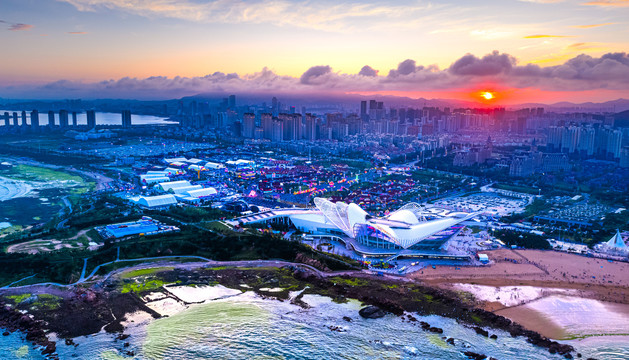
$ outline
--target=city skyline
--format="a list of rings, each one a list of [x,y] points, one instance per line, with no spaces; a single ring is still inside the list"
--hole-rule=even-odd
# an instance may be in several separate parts
[[[592,101],[598,102],[621,98],[629,89],[628,22],[629,0],[591,1],[517,0],[470,5],[459,1],[433,3],[422,1],[371,2],[249,1],[193,1],[147,0],[131,2],[111,0],[8,1],[2,5],[0,37],[12,53],[0,71],[0,96],[8,98],[119,98],[164,99],[207,93],[334,95],[354,94],[453,99],[495,105],[508,105],[527,102]],[[496,95],[486,100],[481,94],[488,91]]]

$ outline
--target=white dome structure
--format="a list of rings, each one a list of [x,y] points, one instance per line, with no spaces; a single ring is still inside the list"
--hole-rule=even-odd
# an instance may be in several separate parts
[[[403,209],[405,210],[400,210],[393,213],[388,217],[389,220],[396,221],[404,222],[405,223],[414,225],[420,223],[414,213],[409,210]]]

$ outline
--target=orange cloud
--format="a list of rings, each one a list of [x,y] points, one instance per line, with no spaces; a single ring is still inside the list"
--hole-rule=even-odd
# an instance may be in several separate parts
[[[575,36],[571,36],[553,35],[547,35],[541,34],[543,35],[532,35],[526,36],[523,38],[528,39],[547,38],[562,38],[573,37]]]
[[[16,23],[18,24],[11,24],[9,28],[10,31],[20,31],[29,30],[33,28],[35,26],[28,24]]]
[[[617,23],[614,23],[609,22],[607,23],[594,24],[586,25],[580,25],[572,26],[573,28],[577,28],[586,29],[598,27],[610,25],[613,25]]]
[[[598,6],[607,7],[629,7],[629,0],[593,0],[595,1],[591,1],[584,3],[582,4],[584,5]]]
[[[537,64],[550,64],[555,63],[557,64],[573,57],[573,55],[571,54],[563,54],[561,55],[550,55],[549,57],[537,59],[530,61],[530,63]]]
[[[581,42],[579,43],[574,43],[567,46],[567,49],[574,50],[584,50],[589,49],[596,48],[598,45],[594,43],[589,43]]]

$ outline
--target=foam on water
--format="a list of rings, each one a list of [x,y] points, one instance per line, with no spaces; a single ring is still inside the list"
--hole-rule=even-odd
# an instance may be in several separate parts
[[[0,359],[9,359],[34,360],[45,359],[40,353],[42,351],[26,342],[23,335],[19,333],[13,333],[8,336],[0,336]]]
[[[556,324],[563,328],[570,334],[574,336],[588,336],[606,334],[629,334],[629,316],[626,311],[629,309],[629,306],[603,302],[595,300],[576,297],[571,297],[556,295],[543,298],[532,302],[526,305],[526,306],[543,314]]]
[[[317,358],[334,359],[446,359],[463,358],[462,352],[469,350],[502,359],[558,359],[562,358],[530,344],[523,338],[513,338],[501,331],[489,331],[498,335],[497,341],[476,334],[472,329],[458,324],[455,320],[436,316],[418,318],[444,330],[443,335],[425,332],[415,323],[405,322],[392,314],[379,319],[363,319],[358,315],[359,301],[338,304],[323,296],[305,295],[302,299],[311,306],[308,310],[286,302],[264,299],[249,291],[239,295],[192,305],[187,309],[174,315],[156,320],[147,325],[131,326],[124,332],[131,335],[127,340],[132,344],[124,349],[122,341],[114,341],[114,335],[103,333],[75,339],[79,346],[67,346],[60,340],[58,347],[59,358],[110,359],[130,358],[124,355],[124,350],[133,350],[136,355],[132,358],[141,360],[226,359],[260,359],[264,358],[307,359]],[[618,337],[609,341],[578,340],[569,342],[585,355],[598,358],[619,359],[629,356],[627,337]],[[0,338],[0,359],[19,359],[15,352],[26,344],[17,334]],[[29,359],[41,359],[37,350],[29,346]],[[454,337],[456,346],[446,345],[441,336]],[[342,320],[348,315],[353,321]]]

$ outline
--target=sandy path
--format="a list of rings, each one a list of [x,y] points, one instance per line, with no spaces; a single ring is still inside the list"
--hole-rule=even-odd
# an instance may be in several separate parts
[[[75,240],[84,235],[90,243],[94,240],[86,234],[90,229],[86,229],[80,231],[72,237],[60,240],[54,239],[39,239],[12,245],[7,248],[7,253],[14,253],[25,252],[31,254],[36,254],[40,252],[47,252],[54,251],[45,246],[54,245],[54,250],[65,248],[72,249],[81,248],[83,247],[74,243],[70,244],[69,242]]]

